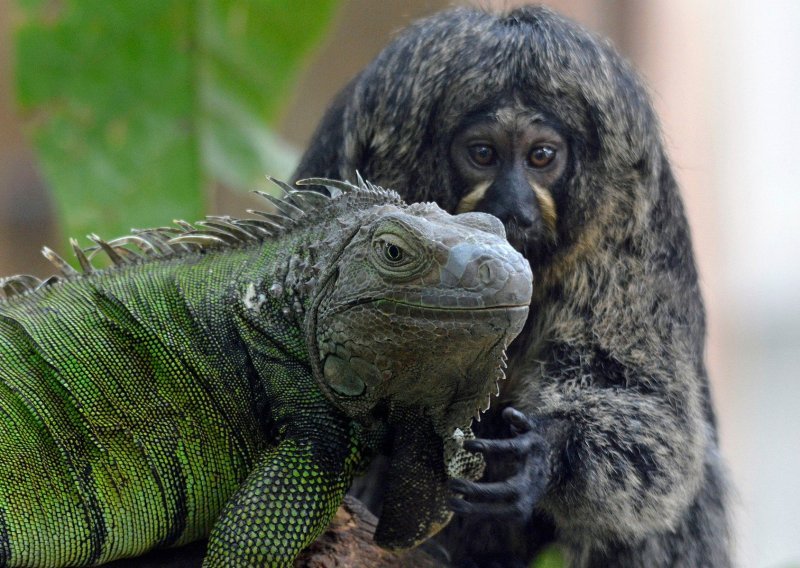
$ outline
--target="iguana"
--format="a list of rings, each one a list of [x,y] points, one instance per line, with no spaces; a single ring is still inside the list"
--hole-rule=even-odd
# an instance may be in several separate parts
[[[267,196],[277,213],[256,212],[259,219],[210,217],[193,225],[178,220],[175,227],[145,230],[108,242],[93,235],[94,247],[72,246],[82,270],[77,270],[48,248],[43,251],[61,273],[42,282],[26,275],[0,281],[0,380],[0,564],[7,566],[87,566],[210,537],[205,566],[285,566],[326,527],[357,470],[380,448],[390,456],[386,499],[375,541],[390,548],[416,544],[448,521],[448,478],[477,476],[482,465],[458,445],[501,377],[504,349],[524,325],[531,293],[531,273],[527,262],[505,242],[502,223],[483,213],[450,216],[433,204],[405,205],[396,193],[359,181],[358,186],[327,180],[310,180],[329,187],[328,195],[285,186],[283,199]],[[93,267],[92,256],[101,251],[112,261],[107,269]]]

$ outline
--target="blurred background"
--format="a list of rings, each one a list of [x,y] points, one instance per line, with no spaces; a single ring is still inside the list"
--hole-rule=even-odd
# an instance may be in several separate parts
[[[244,175],[244,170],[288,176],[297,151],[303,148],[333,95],[409,21],[458,2],[421,0],[332,0],[314,8],[310,1],[193,1],[182,17],[199,25],[177,43],[186,54],[212,55],[188,71],[187,78],[213,86],[188,106],[208,105],[210,120],[198,123],[200,150],[171,153],[169,129],[187,117],[153,116],[144,121],[152,131],[111,114],[131,96],[120,82],[117,93],[102,98],[113,118],[93,117],[80,102],[82,78],[96,86],[112,82],[99,70],[108,58],[116,58],[115,44],[103,40],[102,30],[115,30],[165,5],[156,0],[134,3],[136,16],[119,11],[112,22],[87,26],[94,43],[78,45],[74,39],[87,37],[81,29],[61,25],[77,5],[100,14],[127,2],[0,0],[0,275],[50,272],[38,251],[46,243],[65,255],[64,233],[102,226],[107,232],[137,224],[160,225],[177,216],[195,217],[205,212],[240,213],[251,199],[240,187],[265,189]],[[749,567],[800,567],[800,222],[800,157],[796,154],[800,125],[800,7],[795,1],[707,0],[565,0],[545,2],[610,39],[638,68],[649,85],[687,206],[709,315],[708,363],[714,388],[724,452],[736,487],[736,518],[739,565]],[[148,173],[152,178],[124,179],[125,167],[109,168],[102,159],[83,169],[96,145],[143,147],[138,161],[126,157],[129,170]],[[181,74],[183,67],[163,67],[154,82],[155,93]],[[237,31],[252,29],[265,40],[244,45],[230,40]],[[145,20],[134,21],[122,46],[130,46],[130,37],[148,37]],[[73,47],[89,54],[76,66],[63,58]],[[227,35],[215,36],[213,9],[219,9]],[[108,185],[99,195],[83,191],[100,180]],[[264,4],[266,12],[257,19],[246,8]],[[484,0],[481,5],[512,6],[521,2]],[[175,164],[166,176],[151,163]],[[240,130],[216,131],[215,119]],[[280,83],[272,100],[260,97],[276,83]],[[77,128],[94,120],[100,131]],[[239,50],[229,57],[219,54],[230,46]],[[134,201],[143,191],[147,196],[144,207]],[[124,63],[134,67],[144,60],[133,57]],[[259,49],[272,55],[259,63]],[[280,46],[294,42],[284,56]],[[181,194],[188,178],[192,191]],[[133,103],[146,106],[147,96]],[[236,146],[244,138],[251,146]]]

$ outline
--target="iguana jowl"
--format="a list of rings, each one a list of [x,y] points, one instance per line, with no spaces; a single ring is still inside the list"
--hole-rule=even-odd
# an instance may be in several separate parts
[[[501,222],[485,214],[450,216],[431,204],[405,205],[395,193],[371,185],[315,180],[330,187],[331,196],[285,188],[284,199],[271,198],[279,214],[261,213],[258,220],[220,218],[146,231],[109,242],[93,237],[97,247],[76,250],[82,274],[49,250],[44,251],[63,274],[44,283],[23,275],[0,281],[7,298],[0,301],[0,566],[69,566],[98,564],[158,547],[180,545],[210,535],[206,566],[285,566],[326,527],[356,472],[378,446],[390,455],[386,502],[375,540],[388,547],[413,546],[447,522],[448,477],[478,475],[481,465],[460,448],[457,440],[496,387],[505,347],[524,325],[531,289],[529,264],[505,242]],[[116,266],[95,270],[89,258],[102,250]]]

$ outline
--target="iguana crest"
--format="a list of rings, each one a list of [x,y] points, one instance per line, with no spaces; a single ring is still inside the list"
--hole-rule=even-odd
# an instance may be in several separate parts
[[[398,204],[404,203],[396,192],[379,187],[365,180],[359,175],[356,184],[337,180],[314,178],[299,181],[296,185],[324,187],[328,193],[295,188],[284,182],[268,176],[269,180],[281,189],[283,196],[279,198],[262,191],[254,191],[271,205],[273,211],[247,210],[259,218],[236,218],[228,216],[209,216],[192,224],[183,220],[175,220],[174,225],[147,229],[132,229],[131,234],[107,241],[94,234],[86,237],[96,244],[82,248],[75,238],[69,240],[80,269],[75,268],[49,247],[43,247],[42,253],[58,270],[58,274],[43,279],[27,274],[16,275],[0,279],[0,302],[11,297],[22,295],[59,282],[92,274],[99,269],[91,263],[97,254],[104,253],[113,265],[107,269],[156,260],[174,258],[204,250],[242,247],[272,240],[317,221],[319,215],[334,216],[352,206],[377,203]]]

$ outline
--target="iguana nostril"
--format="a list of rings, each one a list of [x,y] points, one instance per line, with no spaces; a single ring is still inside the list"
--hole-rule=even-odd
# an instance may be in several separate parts
[[[493,279],[493,272],[489,262],[484,262],[479,268],[478,273],[481,283],[485,284],[489,284]]]
[[[461,243],[454,246],[449,252],[448,259],[441,271],[440,281],[442,286],[476,291],[472,300],[481,304],[485,307],[518,304],[525,304],[529,301],[532,290],[529,267],[522,257],[516,253],[483,244]],[[459,299],[460,306],[466,306],[468,301],[464,296]],[[437,296],[431,303],[435,303],[442,300]]]

